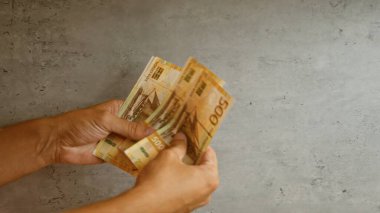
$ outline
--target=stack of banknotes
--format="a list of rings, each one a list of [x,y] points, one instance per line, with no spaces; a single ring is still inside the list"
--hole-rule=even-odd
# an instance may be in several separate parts
[[[233,103],[233,98],[223,89],[224,81],[195,59],[190,57],[183,68],[157,57],[152,57],[129,95],[118,112],[119,117],[135,122],[143,122],[155,129],[154,133],[138,141],[133,141],[116,134],[111,134],[99,142],[93,154],[98,157],[120,168],[133,175],[137,175],[139,171],[158,155],[158,153],[169,146],[174,135],[180,131],[186,135],[188,147],[184,162],[190,164],[197,164],[210,142]]]

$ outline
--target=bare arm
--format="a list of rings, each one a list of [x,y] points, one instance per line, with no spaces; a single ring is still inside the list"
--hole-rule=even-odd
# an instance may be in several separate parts
[[[0,130],[0,154],[1,158],[0,165],[1,170],[0,175],[0,185],[2,185],[39,169],[48,165],[51,161],[49,154],[44,151],[52,149],[47,141],[53,140],[51,132],[53,131],[54,127],[53,127],[50,119],[41,119],[39,120],[34,120],[11,126]]]

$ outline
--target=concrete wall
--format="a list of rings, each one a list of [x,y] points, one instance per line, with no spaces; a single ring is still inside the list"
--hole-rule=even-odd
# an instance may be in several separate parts
[[[100,0],[86,1],[64,0],[54,1],[0,0],[0,125],[6,125],[33,118],[50,115],[116,98],[125,98],[151,56],[156,55],[182,65],[188,56],[195,56],[227,81],[227,87],[237,102],[212,143],[220,160],[221,185],[210,204],[196,212],[292,212],[380,212],[380,2],[376,0],[277,0],[195,0],[191,1],[157,0],[144,1]],[[51,166],[0,189],[0,212],[54,212],[92,202],[115,195],[133,185],[134,179],[113,166],[105,164],[96,166],[79,166],[61,165]]]

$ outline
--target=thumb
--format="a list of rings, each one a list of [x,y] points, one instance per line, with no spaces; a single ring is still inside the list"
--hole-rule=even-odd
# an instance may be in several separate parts
[[[206,151],[201,158],[200,162],[198,163],[202,166],[208,166],[217,169],[218,165],[217,158],[215,151],[210,147],[208,147]]]
[[[154,129],[148,126],[142,122],[131,122],[124,119],[118,117],[114,115],[110,114],[109,117],[110,115],[109,130],[111,131],[118,134],[133,140],[139,140],[153,133]]]
[[[181,161],[186,154],[187,149],[187,145],[186,136],[182,133],[177,133],[173,138],[171,145],[172,146],[168,149],[174,152],[175,152],[178,156]]]

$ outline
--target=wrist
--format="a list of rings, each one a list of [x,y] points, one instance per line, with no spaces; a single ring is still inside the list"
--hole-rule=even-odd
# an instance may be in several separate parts
[[[122,210],[119,212],[123,212],[127,213],[132,212],[137,213],[150,212],[154,212],[158,213],[165,212],[167,213],[169,211],[162,211],[162,208],[158,202],[159,202],[156,196],[152,190],[154,188],[150,189],[145,187],[139,186],[134,186],[134,187],[114,198],[114,202],[118,204],[114,206],[119,206],[119,210]]]
[[[154,212],[158,212],[154,209],[150,208],[152,200],[148,197],[146,197],[148,191],[144,189],[134,187],[129,190],[115,197],[79,208],[80,209],[71,210],[70,213],[81,213],[88,212],[95,213],[99,212],[120,213],[137,213]]]
[[[38,157],[42,163],[43,165],[41,166],[47,166],[56,162],[56,156],[57,144],[56,146],[57,138],[57,122],[56,122],[54,117],[50,117],[42,119],[36,120],[34,125],[38,127],[36,131],[39,137],[39,139],[36,146],[36,152]]]
[[[124,206],[127,210],[126,212],[149,212],[164,213],[168,213],[189,212],[184,210],[184,205],[177,201],[172,199],[170,195],[163,193],[166,190],[158,188],[160,186],[155,186],[143,184],[136,185],[126,192],[120,195],[122,201],[125,206]]]

